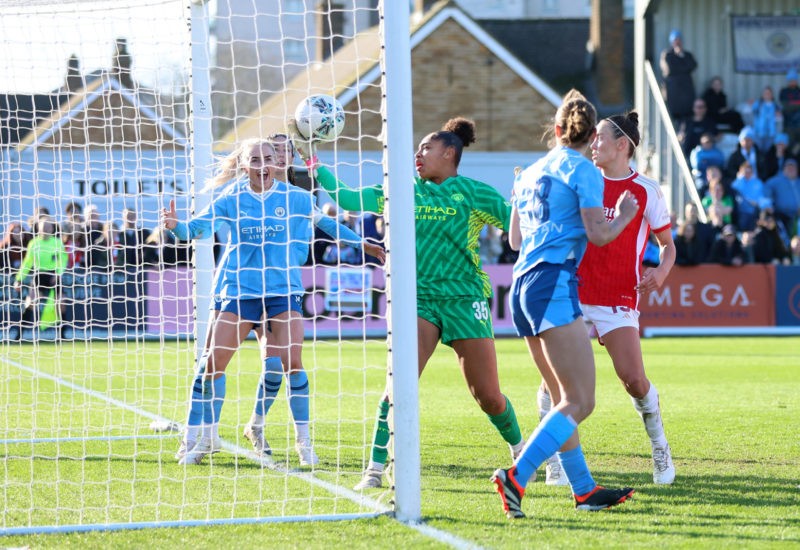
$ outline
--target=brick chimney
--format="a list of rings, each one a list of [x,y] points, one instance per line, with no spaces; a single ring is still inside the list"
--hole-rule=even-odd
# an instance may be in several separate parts
[[[321,0],[317,5],[317,22],[316,26],[318,39],[317,42],[317,59],[324,60],[328,58],[344,44],[344,6],[342,3],[329,0]]]
[[[115,51],[113,56],[111,73],[120,83],[124,88],[133,89],[134,85],[131,69],[132,59],[127,49],[127,42],[125,38],[117,38],[115,45]]]
[[[430,9],[432,5],[436,4],[438,0],[414,0],[414,12],[421,15],[425,13]]]
[[[64,83],[62,89],[69,93],[73,93],[81,89],[84,85],[80,70],[80,63],[76,54],[72,54],[69,58],[67,64],[67,71]]]
[[[624,74],[624,35],[623,0],[592,0],[592,11],[590,27],[590,42],[589,47],[593,55],[592,70],[593,68],[599,103],[610,106],[622,105],[625,101]]]

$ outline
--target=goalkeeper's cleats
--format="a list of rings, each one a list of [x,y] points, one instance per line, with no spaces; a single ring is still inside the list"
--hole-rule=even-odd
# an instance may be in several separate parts
[[[383,472],[371,469],[367,469],[364,473],[362,478],[359,483],[355,485],[354,490],[361,490],[373,488],[379,488],[383,486],[382,482]]]
[[[524,495],[525,489],[520,486],[514,477],[515,468],[513,467],[507,470],[503,469],[496,470],[491,478],[496,487],[496,491],[499,493],[506,516],[510,519],[518,519],[525,518],[525,514],[521,511],[521,501]]]
[[[179,465],[199,465],[206,456],[215,452],[212,440],[208,438],[201,438],[196,444],[181,457],[178,461]]]
[[[250,441],[256,454],[270,456],[272,453],[270,446],[264,436],[264,427],[250,424],[246,424],[243,435]]]
[[[306,439],[297,440],[295,448],[299,456],[300,466],[314,466],[319,463],[319,459],[312,446],[310,440]]]
[[[545,481],[546,485],[553,486],[563,486],[570,485],[566,475],[561,466],[559,459],[554,455],[547,460],[545,469],[546,473]]]
[[[583,495],[574,495],[575,503],[575,509],[583,511],[597,511],[606,509],[624,502],[633,495],[634,489],[630,488],[616,489],[607,489],[597,485],[592,491]]]

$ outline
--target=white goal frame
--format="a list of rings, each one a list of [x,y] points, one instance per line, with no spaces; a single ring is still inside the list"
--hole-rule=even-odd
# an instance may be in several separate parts
[[[325,515],[225,518],[166,521],[141,521],[0,528],[0,536],[145,529],[151,528],[309,521],[331,521],[369,518],[389,513],[405,524],[417,525],[421,519],[419,416],[418,394],[415,219],[412,164],[413,150],[410,31],[410,7],[407,1],[382,0],[379,4],[381,30],[384,41],[380,61],[384,82],[384,96],[381,107],[383,126],[384,187],[386,194],[387,261],[386,267],[387,315],[387,378],[392,407],[390,417],[392,436],[394,491],[393,507],[318,478],[307,472],[286,472],[291,476],[301,478],[321,489],[352,500],[371,510],[364,513],[345,513]],[[212,125],[208,0],[191,0],[189,5],[191,36],[191,55],[189,133],[191,146],[192,212],[200,211],[210,201],[210,195],[198,191],[209,178],[214,161]],[[212,293],[213,244],[197,240],[194,244],[195,280],[194,341],[197,357],[202,351],[207,327],[210,297]],[[159,423],[174,423],[172,419],[165,418],[64,379],[15,363],[16,368]],[[225,442],[222,447],[233,454],[251,457],[247,450]],[[35,4],[47,4],[47,0],[35,0]],[[392,232],[392,226],[403,229]]]

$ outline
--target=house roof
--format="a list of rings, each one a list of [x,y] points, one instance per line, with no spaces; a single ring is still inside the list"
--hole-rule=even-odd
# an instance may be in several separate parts
[[[0,94],[0,145],[10,146],[19,143],[32,129],[37,121],[48,116],[69,97],[69,93],[54,92],[43,94]]]
[[[592,72],[589,66],[592,61],[584,46],[590,39],[591,20],[587,19],[493,19],[478,21],[481,26],[519,59],[532,71],[544,79],[561,95],[565,94],[572,88],[585,88],[587,79],[592,78]],[[632,79],[633,69],[633,20],[624,20],[624,43],[623,60],[626,73],[620,77]]]
[[[273,133],[285,131],[285,119],[293,114],[294,109],[308,94],[323,93],[335,96],[345,107],[367,88],[379,86],[382,69],[380,65],[381,41],[378,25],[357,35],[325,61],[315,64],[299,74],[286,85],[284,91],[272,95],[244,121],[225,134],[215,145],[215,150],[221,152],[230,150],[235,144],[243,139],[266,136]],[[412,20],[410,44],[412,50],[449,19],[455,21],[513,71],[524,81],[555,107],[561,103],[560,95],[534,73],[456,5],[451,2],[441,2],[429,10],[417,23]]]
[[[73,94],[48,117],[39,121],[34,127],[17,145],[17,150],[21,152],[29,148],[60,145],[70,147],[135,147],[163,145],[170,143],[184,149],[188,149],[188,140],[153,109],[140,101],[136,93],[123,87],[114,76],[104,74]]]

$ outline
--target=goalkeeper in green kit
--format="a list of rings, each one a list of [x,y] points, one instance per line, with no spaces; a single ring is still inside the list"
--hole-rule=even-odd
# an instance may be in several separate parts
[[[521,451],[524,444],[514,410],[510,401],[500,392],[491,316],[488,300],[492,294],[489,278],[481,268],[478,250],[479,233],[486,223],[507,230],[510,217],[510,205],[492,186],[457,174],[463,148],[475,141],[475,123],[464,118],[453,118],[441,130],[428,135],[421,141],[415,156],[415,164],[418,175],[415,179],[418,339],[418,363],[420,376],[440,340],[455,351],[464,377],[474,398],[509,445],[513,458]],[[298,150],[316,179],[344,210],[383,213],[384,195],[382,186],[353,189],[339,182],[329,170],[321,166],[300,138],[295,138]],[[389,431],[388,422],[389,401],[387,391],[380,402],[369,466],[355,489],[380,487],[388,454]]]
[[[52,219],[43,215],[37,222],[38,233],[29,243],[23,260],[14,282],[14,289],[21,291],[22,284],[32,271],[33,277],[30,293],[21,313],[23,320],[29,308],[34,307],[34,318],[38,317],[36,313],[40,300],[46,300],[41,319],[34,319],[34,327],[38,322],[42,328],[47,324],[55,324],[58,320],[58,306],[60,295],[60,276],[65,271],[67,264],[67,253],[61,240],[56,234],[56,227]],[[53,319],[44,319],[48,312],[48,305],[53,309]],[[17,335],[17,339],[21,339],[22,327],[21,323]]]

